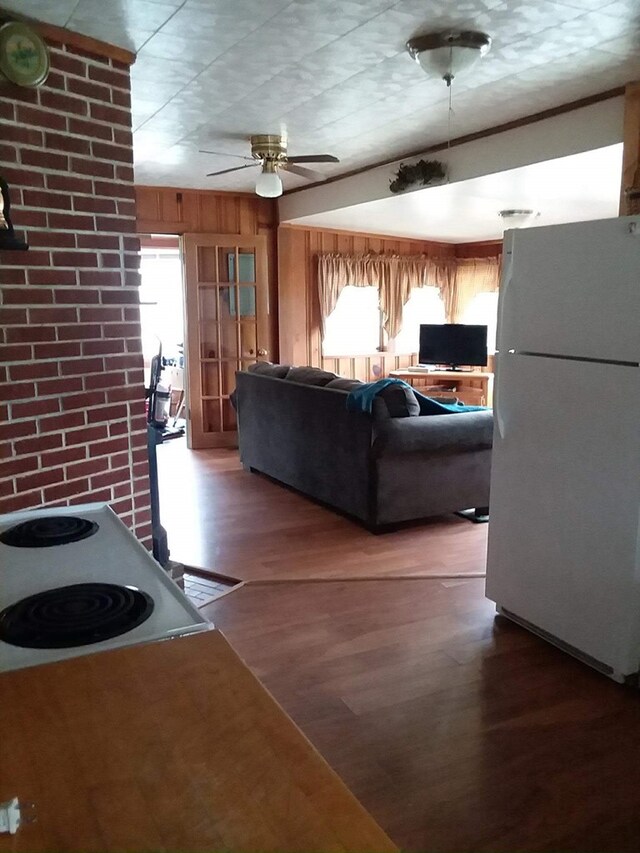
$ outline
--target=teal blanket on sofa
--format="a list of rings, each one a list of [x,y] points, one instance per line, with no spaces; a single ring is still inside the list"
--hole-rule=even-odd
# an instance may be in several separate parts
[[[350,391],[347,397],[346,406],[349,411],[371,413],[375,396],[386,387],[390,385],[400,385],[411,389],[415,395],[420,406],[420,415],[437,415],[466,412],[481,411],[487,408],[482,406],[470,406],[458,403],[450,404],[442,403],[418,392],[403,380],[389,377],[370,383],[364,383],[360,386]]]

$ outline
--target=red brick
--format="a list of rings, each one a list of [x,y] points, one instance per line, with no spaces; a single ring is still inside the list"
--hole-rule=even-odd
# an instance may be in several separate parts
[[[5,142],[14,142],[36,147],[42,147],[43,143],[43,135],[42,131],[28,128],[21,126],[16,126],[4,125],[2,131],[2,140]]]
[[[71,248],[75,248],[76,244],[76,239],[75,234],[58,231],[36,231],[29,229],[29,243],[31,247]]]
[[[9,184],[25,187],[29,186],[34,187],[44,187],[45,177],[42,173],[35,172],[30,170],[24,170],[14,166],[5,166],[3,163],[3,175]]]
[[[86,448],[81,445],[77,446],[64,448],[60,450],[55,450],[41,454],[41,462],[43,468],[54,466],[67,464],[67,463],[79,461],[86,458]]]
[[[133,186],[121,183],[120,181],[109,183],[102,181],[95,181],[95,193],[98,195],[131,200],[135,200],[135,191]]]
[[[0,162],[14,163],[17,162],[17,148],[13,145],[4,144],[0,143]]]
[[[85,62],[81,60],[65,54],[57,53],[52,54],[51,63],[53,67],[60,71],[82,77],[86,77],[87,66]]]
[[[42,491],[35,491],[18,495],[13,497],[0,500],[0,513],[9,513],[40,506],[42,503]]]
[[[114,308],[106,306],[98,306],[90,308],[84,308],[80,309],[80,322],[99,322],[120,321],[122,318],[120,308]]]
[[[99,488],[116,484],[124,481],[128,481],[129,477],[129,468],[123,468],[125,469],[114,470],[91,477],[91,484],[92,488]]]
[[[99,303],[100,291],[84,288],[76,287],[67,289],[57,289],[54,291],[56,304],[73,304],[78,305]]]
[[[130,496],[132,491],[131,483],[127,482],[113,487],[113,493],[115,498],[122,498],[126,496]]]
[[[66,130],[66,118],[56,113],[28,106],[17,105],[17,121],[22,124],[33,125],[40,128],[45,127],[51,130]]]
[[[104,178],[114,178],[114,166],[110,163],[86,159],[76,158],[72,158],[71,165],[72,171],[81,174]],[[96,193],[98,192],[97,188]]]
[[[6,423],[0,424],[0,439],[1,441],[32,435],[36,432],[36,423],[33,421],[23,421],[12,423]]]
[[[106,232],[131,233],[136,227],[134,218],[113,217],[101,216],[96,216],[96,228],[101,231]]]
[[[62,431],[85,425],[85,414],[82,412],[69,412],[61,414],[39,419],[39,428],[41,433],[50,432]]]
[[[130,148],[104,142],[94,141],[91,145],[91,150],[94,157],[111,161],[128,164],[131,160],[131,152]],[[105,110],[108,108],[100,106],[99,110]],[[119,110],[109,110],[116,112],[122,112]]]
[[[124,276],[125,282],[126,287],[134,287],[139,288],[141,281],[141,275],[137,272],[133,272],[127,271]]]
[[[126,129],[114,128],[114,143],[120,145],[128,147],[130,150],[133,146],[133,136],[130,129]],[[125,162],[130,163],[130,157]]]
[[[91,232],[94,228],[94,222],[93,217],[81,214],[49,213],[48,218],[49,227],[55,229],[78,231],[82,230]],[[62,262],[59,256],[63,253],[58,253],[53,256],[53,261],[55,266],[75,265],[94,266],[94,263],[86,263],[87,256],[80,253],[64,253],[70,257],[75,258],[67,263]]]
[[[82,193],[91,194],[93,191],[93,185],[91,179],[67,175],[47,175],[46,183],[48,188],[54,190],[58,190],[68,193]]]
[[[57,376],[58,374],[58,365],[54,362],[34,362],[26,364],[12,365],[9,367],[10,377],[13,382],[31,379],[40,379]],[[28,395],[33,397],[33,394]]]
[[[99,67],[89,66],[88,70],[90,79],[104,83],[109,86],[123,89],[128,91],[130,87],[130,81],[129,74],[120,72],[105,68]]]
[[[72,136],[54,133],[47,133],[45,138],[46,140],[46,146],[48,150],[59,151],[88,156],[91,154],[91,145],[89,141]]]
[[[13,104],[7,101],[0,101],[0,119],[8,121],[14,121],[14,108]]]
[[[88,106],[85,99],[75,97],[57,92],[53,92],[43,89],[40,93],[40,100],[41,106],[51,110],[55,113],[69,113],[80,116],[86,116],[88,113]]]
[[[111,102],[111,90],[109,87],[100,85],[92,81],[70,78],[67,82],[67,90],[72,93],[82,96],[88,99],[96,100],[104,102],[108,104]]]
[[[18,490],[22,492],[31,490],[37,488],[41,488],[56,483],[60,483],[63,479],[64,472],[62,468],[58,467],[44,471],[41,470],[31,475],[18,478],[17,482]]]
[[[128,423],[124,422],[117,422],[109,425],[109,434],[111,437],[130,434],[130,428]],[[146,425],[146,418],[145,420],[145,427]]]
[[[45,228],[47,225],[47,215],[45,211],[31,210],[20,210],[20,224],[24,227],[28,227]]]
[[[77,118],[69,118],[69,132],[93,138],[103,139],[109,141],[112,139],[112,130],[111,126],[97,124],[96,122]]]
[[[128,440],[126,437],[114,438],[89,445],[89,452],[92,457],[95,456],[108,455],[114,453],[128,451]]]
[[[85,409],[92,406],[103,405],[106,403],[104,391],[94,391],[92,392],[85,392],[78,394],[69,395],[62,398],[62,408],[66,411],[80,409]]]
[[[4,308],[0,307],[0,326],[15,325],[27,324],[27,311],[23,308]],[[121,315],[118,311],[118,316],[110,319],[121,319]]]
[[[6,328],[5,335],[7,343],[34,343],[48,341],[54,341],[56,336],[54,327],[46,327],[25,326],[19,327]]]
[[[16,455],[43,453],[43,451],[62,447],[63,441],[61,434],[50,433],[52,434],[40,435],[19,441],[15,442],[14,445]]]
[[[122,498],[122,499],[114,501],[110,504],[112,510],[119,515],[131,512],[133,504],[131,498]]]
[[[71,199],[67,196],[59,193],[49,192],[42,190],[32,189],[34,190],[24,190],[23,195],[23,202],[25,206],[31,207],[52,209],[71,210]]]
[[[103,329],[105,339],[106,338],[116,338],[139,337],[140,333],[140,328],[139,324],[131,323],[106,323]]]
[[[34,308],[30,309],[30,321],[34,323],[43,324],[72,323],[77,320],[76,308],[48,307],[46,308]]]
[[[37,384],[37,392],[38,396],[50,395],[69,395],[73,392],[82,390],[82,381],[81,377],[66,377],[52,379],[45,381],[39,381]],[[64,401],[69,398],[65,396],[61,398],[64,410]]]
[[[110,213],[114,214],[117,212],[115,200],[92,197],[78,196],[73,199],[74,210],[84,212],[108,214]]]
[[[88,324],[76,323],[72,325],[62,325],[58,326],[57,331],[58,341],[97,339],[102,337],[102,330],[99,324]]]
[[[123,260],[121,255],[117,253],[101,253],[100,258],[102,268],[121,269],[123,265]]]
[[[86,460],[67,466],[66,470],[67,478],[70,479],[81,477],[96,475],[107,470],[108,466],[108,458],[96,458]],[[92,487],[109,485],[109,483],[94,483],[93,478],[91,483]]]
[[[0,463],[0,480],[20,474],[30,472],[38,468],[38,460],[37,456],[28,456],[30,457],[15,458],[5,462]]]
[[[111,403],[114,402],[120,402],[141,399],[139,398],[145,394],[141,386],[142,385],[123,385],[123,386],[113,388],[107,391],[107,401]]]
[[[2,387],[0,391],[1,397],[4,402],[22,400],[32,398],[35,394],[35,385],[32,383],[13,383]]]
[[[104,369],[103,359],[99,358],[82,358],[64,362],[60,366],[62,375],[83,375],[89,373],[100,372]],[[80,344],[69,344],[71,346],[80,348]]]
[[[124,247],[125,251],[139,252],[141,247],[140,243],[140,239],[137,237],[124,237],[123,239]]]
[[[128,466],[129,462],[129,454],[126,452],[122,452],[120,453],[114,454],[109,457],[109,462],[112,469]],[[121,422],[125,423],[126,426],[126,422]]]
[[[58,398],[43,398],[41,399],[31,400],[27,402],[12,404],[11,416],[15,419],[19,419],[57,413],[60,411],[60,402]]]
[[[87,491],[89,484],[87,479],[77,480],[45,488],[44,493],[44,498],[46,503],[56,500],[76,495],[81,492]]]
[[[25,272],[23,269],[10,267],[4,267],[0,266],[0,284],[24,284],[26,280]]]
[[[121,290],[102,290],[102,302],[106,305],[121,305],[125,304],[132,305],[140,305],[140,298],[137,290]]]
[[[50,256],[49,252],[43,251],[17,251],[2,253],[3,257],[3,263],[24,267],[48,266],[50,262]],[[22,211],[22,216],[26,215],[29,211]],[[8,259],[4,260],[4,255],[11,255]]]
[[[109,61],[108,58],[97,53],[74,46],[66,45],[66,51],[76,56],[85,57],[98,62],[102,65],[108,65]]]
[[[79,281],[81,285],[91,287],[121,287],[121,273],[109,270],[82,270],[79,274]]]
[[[81,348],[79,343],[63,342],[42,344],[34,346],[34,354],[35,358],[50,359],[60,359],[78,356],[81,354]],[[64,375],[66,365],[70,362],[61,362],[61,370]]]
[[[77,241],[78,248],[104,249],[111,250],[119,250],[119,237],[112,235],[104,235],[95,233],[90,235],[78,234]]]
[[[90,383],[92,389],[109,388],[117,388],[125,385],[125,374],[122,372],[106,372],[98,376],[87,377],[85,381],[87,385]]]
[[[87,356],[92,355],[111,355],[117,353],[123,353],[125,348],[124,341],[120,340],[94,340],[82,342],[82,354]]]
[[[117,89],[113,89],[111,95],[112,93],[112,100],[113,104],[128,110],[132,109],[131,108],[131,98],[130,93]]]
[[[60,286],[73,286],[77,284],[77,279],[75,270],[42,269],[36,270],[29,270],[28,275],[29,285]]]
[[[94,409],[87,410],[87,424],[98,423],[104,421],[117,420],[121,420],[126,418],[128,414],[126,406],[122,404],[116,405],[108,405]]]
[[[117,205],[118,210],[118,214],[126,216],[130,216],[135,217],[136,213],[136,206],[134,202],[128,201],[124,201],[118,200]]]
[[[12,304],[19,305],[44,304],[51,303],[53,298],[53,292],[50,290],[45,290],[38,288],[21,287],[17,288],[3,288],[2,293],[3,302],[7,305]]]
[[[6,346],[0,345],[0,361],[7,362],[25,361],[30,359],[32,355],[31,347],[26,345],[14,345]]]
[[[61,171],[68,171],[69,165],[68,157],[61,154],[43,151],[23,149],[21,153],[21,161],[23,165],[28,165],[46,169]]]
[[[101,439],[105,439],[108,434],[106,425],[96,425],[78,430],[69,431],[66,435],[66,442],[67,446],[81,445],[89,448],[90,455],[100,455],[92,453],[93,448],[99,446],[98,444],[92,444],[92,442],[100,441]]]

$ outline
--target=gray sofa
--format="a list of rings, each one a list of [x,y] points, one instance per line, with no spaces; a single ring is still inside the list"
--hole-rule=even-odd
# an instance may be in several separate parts
[[[411,390],[393,386],[374,399],[372,414],[346,411],[347,393],[357,383],[314,368],[299,368],[261,363],[237,374],[236,405],[238,412],[240,458],[245,468],[265,474],[364,522],[371,530],[405,521],[472,508],[488,508],[492,435],[492,412],[486,411],[440,415],[420,415],[419,403]]]

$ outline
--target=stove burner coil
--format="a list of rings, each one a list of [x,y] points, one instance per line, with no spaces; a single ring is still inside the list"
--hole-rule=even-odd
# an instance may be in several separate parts
[[[154,601],[147,593],[135,588],[103,583],[82,583],[52,589],[30,596],[11,605],[0,612],[0,640],[15,646],[43,649],[68,648],[96,643],[124,634],[141,624],[149,618],[154,608]]]
[[[75,542],[85,539],[95,534],[99,528],[98,524],[83,518],[71,516],[44,516],[25,521],[5,530],[0,533],[0,542],[6,545],[24,548],[32,548],[47,547]]]

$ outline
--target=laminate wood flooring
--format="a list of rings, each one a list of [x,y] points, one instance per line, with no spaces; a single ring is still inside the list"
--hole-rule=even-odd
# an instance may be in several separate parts
[[[175,440],[158,447],[161,517],[168,534],[172,558],[189,566],[199,567],[241,580],[342,579],[417,577],[451,573],[482,574],[485,569],[487,525],[477,525],[452,515],[430,519],[389,533],[374,535],[357,523],[261,475],[242,470],[236,450],[188,451],[184,440]]]
[[[484,598],[484,580],[422,580],[292,583],[250,583],[203,609],[393,840],[404,850],[449,853],[468,851],[566,851],[617,853],[640,850],[640,701],[638,694],[618,685],[521,628],[496,615],[493,605]]]

